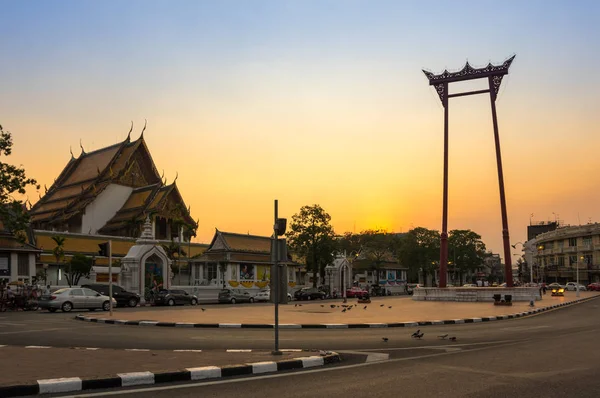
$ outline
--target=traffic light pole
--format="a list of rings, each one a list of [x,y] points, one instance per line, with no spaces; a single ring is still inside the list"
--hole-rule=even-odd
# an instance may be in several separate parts
[[[113,291],[112,286],[112,242],[110,239],[108,242],[108,252],[109,264],[108,268],[109,280],[109,314],[112,318],[113,312],[113,305],[112,300],[113,294],[112,296]]]
[[[274,256],[274,265],[273,269],[275,275],[271,275],[274,280],[274,316],[275,344],[275,348],[272,354],[275,355],[280,355],[282,354],[279,348],[279,300],[280,296],[279,291],[279,285],[280,281],[278,265],[278,233],[279,235],[278,226],[278,200],[274,200],[274,225],[273,229],[274,233],[274,240],[273,244]]]

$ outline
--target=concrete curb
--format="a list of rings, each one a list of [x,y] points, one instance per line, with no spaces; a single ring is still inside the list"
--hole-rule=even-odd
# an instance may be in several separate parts
[[[112,377],[100,378],[84,378],[74,377],[39,380],[28,384],[0,386],[0,397],[11,397],[82,391],[97,389],[104,389],[177,382],[194,381],[219,378],[276,372],[281,371],[316,367],[339,362],[341,361],[340,354],[333,352],[328,352],[324,355],[306,357],[288,360],[251,363],[221,367],[213,366],[190,368],[181,371],[157,373],[145,372],[121,373]]]
[[[329,324],[280,324],[279,329],[341,329],[364,328],[383,328],[406,327],[474,323],[485,322],[526,317],[550,310],[562,307],[585,302],[600,297],[599,295],[549,306],[532,309],[528,311],[506,315],[472,318],[445,320],[419,321],[390,323],[366,323],[344,324],[333,323]],[[205,323],[187,323],[148,321],[141,321],[119,320],[102,318],[88,317],[80,314],[75,317],[76,320],[97,323],[101,323],[118,325],[141,326],[176,327],[201,328],[241,328],[264,329],[273,329],[275,324]]]

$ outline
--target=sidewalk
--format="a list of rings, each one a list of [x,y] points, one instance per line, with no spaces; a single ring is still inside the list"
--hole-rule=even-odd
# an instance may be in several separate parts
[[[279,324],[382,324],[433,321],[488,317],[498,317],[530,311],[529,302],[514,302],[512,306],[496,306],[489,302],[462,302],[416,301],[406,298],[373,298],[371,304],[357,304],[357,300],[348,300],[347,305],[354,305],[352,309],[344,311],[341,301],[295,301],[279,307]],[[231,307],[208,307],[203,311],[201,306],[191,307],[174,311],[162,309],[154,311],[115,311],[111,319],[106,313],[99,314],[89,313],[82,314],[86,317],[118,320],[168,322],[172,323],[195,324],[229,324],[264,325],[273,323],[273,306],[248,304]],[[552,297],[548,291],[541,301],[537,301],[534,308],[548,307],[576,300],[576,292],[566,292],[564,297]],[[598,292],[581,292],[581,299],[599,296]]]
[[[139,351],[108,349],[43,348],[34,346],[30,348],[11,346],[0,346],[0,354],[4,359],[0,368],[0,387],[37,381],[37,380],[73,377],[98,379],[106,377],[114,377],[118,374],[137,372],[149,372],[154,373],[175,372],[185,369],[209,366],[230,366],[234,364],[244,364],[271,361],[277,361],[314,356],[320,353],[307,351],[293,352],[285,352],[280,356],[274,356],[268,351],[237,352],[215,351],[189,352],[180,352],[161,350]]]

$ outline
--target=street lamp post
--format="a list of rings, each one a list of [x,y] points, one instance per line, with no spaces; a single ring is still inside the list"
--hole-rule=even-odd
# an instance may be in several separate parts
[[[332,278],[333,268],[334,267],[330,266],[325,267],[328,278],[329,292],[330,297],[333,297]]]
[[[576,273],[576,297],[579,298],[580,296],[579,279],[579,263],[577,264]],[[581,258],[581,259],[583,263],[584,257],[584,256],[579,257]]]

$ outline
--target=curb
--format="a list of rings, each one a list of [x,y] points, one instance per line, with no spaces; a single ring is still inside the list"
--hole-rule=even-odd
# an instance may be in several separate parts
[[[38,380],[32,383],[18,385],[0,386],[0,397],[12,397],[45,394],[62,393],[100,389],[116,388],[176,382],[195,381],[228,377],[250,375],[316,367],[323,366],[341,361],[340,354],[333,352],[328,352],[322,356],[312,356],[289,360],[251,363],[221,367],[211,366],[188,368],[181,371],[156,373],[148,372],[121,373],[112,377],[100,378],[84,378],[74,377]]]
[[[279,329],[341,329],[364,328],[386,328],[457,324],[485,322],[526,317],[557,308],[585,302],[600,297],[599,295],[586,298],[534,309],[524,312],[515,313],[507,315],[494,316],[475,318],[410,322],[384,323],[327,324],[279,324]],[[79,314],[74,318],[77,320],[95,323],[134,326],[150,326],[167,327],[190,328],[236,328],[265,329],[273,329],[275,324],[252,324],[230,323],[180,323],[176,322],[140,321],[120,320],[90,317]]]

